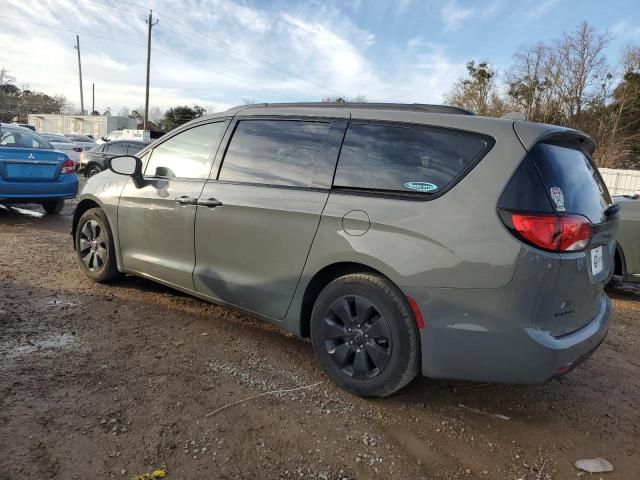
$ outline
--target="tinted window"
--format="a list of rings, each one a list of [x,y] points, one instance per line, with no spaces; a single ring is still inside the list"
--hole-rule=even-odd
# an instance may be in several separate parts
[[[473,136],[403,127],[357,124],[351,124],[348,129],[342,149],[334,181],[335,186],[389,191],[435,193],[443,189],[468,166],[487,147],[484,139]]]
[[[324,151],[323,145],[330,128],[330,122],[283,120],[246,120],[238,123],[225,156],[220,176],[220,180],[300,187],[309,187],[316,169],[322,168]]]
[[[130,143],[129,145],[128,143],[128,148],[127,153],[130,155],[134,155],[140,151],[146,145],[142,144],[134,143]]]
[[[604,211],[612,202],[608,191],[589,157],[578,150],[557,145],[541,143],[536,145],[531,151],[531,155],[539,171],[554,209],[560,213],[564,212],[583,215],[596,225],[604,220]]]
[[[108,144],[105,148],[105,152],[115,155],[126,155],[127,153],[127,144],[125,143],[111,143],[113,144]]]
[[[226,126],[226,122],[216,122],[194,127],[170,138],[153,149],[150,160],[145,171],[146,175],[165,176],[175,178],[208,178],[211,166],[210,159],[210,154],[213,149],[218,147]]]

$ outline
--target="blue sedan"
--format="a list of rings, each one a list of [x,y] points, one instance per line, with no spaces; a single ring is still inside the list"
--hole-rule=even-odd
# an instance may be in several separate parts
[[[74,198],[78,190],[78,180],[75,170],[74,162],[68,158],[66,154],[54,150],[50,143],[29,129],[0,123],[0,204],[21,203],[36,203],[41,204],[47,213],[58,213],[62,210],[65,200]]]

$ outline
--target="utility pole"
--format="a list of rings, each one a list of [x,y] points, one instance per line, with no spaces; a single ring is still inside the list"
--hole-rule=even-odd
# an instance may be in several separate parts
[[[84,111],[83,88],[82,76],[81,63],[81,55],[80,50],[79,35],[76,35],[76,46],[74,47],[77,51],[78,55],[79,77],[80,91],[81,113],[83,115],[84,115]]]
[[[95,110],[95,83],[92,83],[92,109],[90,113],[92,115]]]
[[[146,83],[145,106],[143,125],[143,129],[146,130],[148,121],[149,101],[150,70],[151,43],[152,27],[158,23],[158,20],[154,24],[153,19],[152,11],[151,9],[147,20],[148,30],[148,43],[147,48]]]

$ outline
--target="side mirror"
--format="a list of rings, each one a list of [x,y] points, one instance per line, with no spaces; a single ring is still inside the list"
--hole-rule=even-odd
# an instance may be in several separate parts
[[[126,155],[127,156],[116,156],[108,159],[108,168],[116,174],[131,176],[137,178],[141,177],[142,162],[138,157]]]

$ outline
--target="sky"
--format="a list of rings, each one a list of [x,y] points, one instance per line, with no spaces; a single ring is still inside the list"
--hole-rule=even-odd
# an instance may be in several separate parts
[[[640,45],[640,5],[637,0],[483,0],[269,0],[0,0],[0,62],[17,80],[17,84],[50,94],[62,94],[79,110],[80,99],[75,34],[80,35],[85,110],[91,109],[91,84],[95,83],[95,108],[102,112],[109,106],[114,114],[124,107],[135,109],[144,105],[147,27],[145,21],[151,8],[158,23],[152,29],[150,108],[198,104],[213,112],[247,102],[318,101],[326,97],[364,95],[368,101],[443,103],[443,96],[464,73],[467,60],[487,61],[500,72],[510,65],[513,53],[521,46],[555,39],[585,20],[612,37],[607,52],[608,60],[615,65],[626,45]]]

